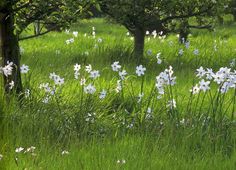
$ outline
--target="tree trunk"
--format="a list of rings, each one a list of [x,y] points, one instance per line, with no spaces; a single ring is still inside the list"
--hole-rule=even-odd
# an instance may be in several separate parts
[[[34,34],[36,35],[40,34],[40,22],[39,21],[35,21],[34,26]]]
[[[235,12],[234,10],[233,15],[234,22],[236,22],[236,10]]]
[[[14,88],[13,88],[18,95],[22,90],[22,85],[20,71],[20,58],[19,47],[18,38],[14,33],[14,15],[9,12],[5,12],[7,13],[2,13],[0,19],[0,33],[1,51],[1,55],[3,60],[3,66],[7,65],[8,62],[13,62],[14,66],[13,70],[12,75],[7,77],[3,75],[4,79],[4,84],[5,92],[10,94],[11,90],[9,84],[12,81],[14,81]],[[11,9],[7,9],[6,11],[11,11]]]
[[[179,37],[179,43],[183,44],[188,41],[188,36],[189,32],[188,31],[183,29],[184,30],[180,30]]]
[[[223,17],[218,15],[217,17],[218,19],[219,24],[222,25],[224,24],[224,20]]]
[[[179,37],[179,43],[183,43],[187,42],[188,36],[190,31],[189,28],[189,24],[187,19],[183,19],[181,22],[180,26]]]
[[[137,28],[136,27],[134,34],[134,55],[137,59],[138,63],[140,63],[143,58],[144,49],[145,35],[145,31],[143,29]]]

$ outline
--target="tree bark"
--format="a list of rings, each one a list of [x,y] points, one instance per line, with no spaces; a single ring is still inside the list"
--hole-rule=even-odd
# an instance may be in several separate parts
[[[14,64],[12,75],[7,77],[3,75],[4,79],[4,84],[5,92],[9,93],[13,90],[11,89],[10,88],[9,83],[14,80],[14,88],[13,88],[18,95],[22,90],[22,84],[20,72],[20,58],[19,47],[18,38],[14,33],[15,28],[14,27],[14,15],[13,13],[7,11],[11,11],[11,7],[7,9],[6,8],[6,13],[2,13],[1,15],[0,22],[0,34],[1,50],[1,54],[3,61],[2,65],[5,66],[9,62],[13,62]]]
[[[140,28],[136,28],[134,34],[134,55],[137,59],[138,63],[140,63],[143,58],[144,49],[145,37],[145,32],[144,30]]]

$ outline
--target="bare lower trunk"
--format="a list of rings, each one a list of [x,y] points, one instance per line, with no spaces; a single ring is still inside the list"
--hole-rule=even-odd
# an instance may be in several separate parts
[[[14,33],[14,15],[10,13],[3,13],[5,14],[1,14],[0,27],[0,34],[1,50],[1,54],[3,61],[2,65],[5,66],[9,62],[13,62],[14,64],[12,75],[8,76],[9,77],[4,76],[4,83],[5,93],[9,93],[12,89],[10,89],[9,83],[13,81],[15,85],[14,86],[13,90],[14,89],[17,94],[19,94],[22,90],[22,85],[20,71],[20,62],[19,45],[17,36]]]
[[[137,59],[138,63],[140,63],[143,58],[144,48],[145,35],[145,31],[143,29],[137,28],[136,29],[134,33],[134,55]]]

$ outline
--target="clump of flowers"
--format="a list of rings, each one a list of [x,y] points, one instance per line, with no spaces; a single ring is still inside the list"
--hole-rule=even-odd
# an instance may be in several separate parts
[[[223,67],[221,67],[218,71],[214,73],[212,69],[206,68],[208,69],[204,69],[201,65],[201,67],[197,69],[196,77],[201,78],[201,79],[199,83],[199,89],[197,88],[198,86],[198,84],[194,86],[192,90],[190,91],[194,94],[197,94],[200,90],[204,92],[210,90],[210,84],[214,82],[218,85],[218,89],[221,93],[225,93],[231,88],[235,88],[236,86],[236,75],[235,71],[233,72],[231,72],[231,68]]]
[[[176,84],[176,77],[173,76],[173,72],[174,74],[172,66],[169,66],[169,69],[165,69],[165,71],[160,73],[156,78],[156,87],[158,91],[159,95],[164,95],[165,93],[165,87],[168,86],[172,86]]]

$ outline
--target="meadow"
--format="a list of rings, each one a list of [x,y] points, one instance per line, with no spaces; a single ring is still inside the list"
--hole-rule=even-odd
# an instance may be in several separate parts
[[[235,137],[236,127],[235,121],[236,107],[236,36],[235,23],[227,23],[223,26],[219,26],[212,32],[205,30],[194,30],[189,38],[189,43],[179,44],[177,35],[173,34],[164,38],[150,34],[146,37],[144,58],[142,63],[137,63],[135,57],[132,56],[133,38],[124,27],[107,21],[103,19],[91,19],[75,24],[67,31],[50,33],[44,36],[20,42],[22,58],[20,63],[29,66],[29,71],[22,72],[25,97],[19,102],[12,96],[6,96],[1,88],[0,111],[1,120],[0,149],[0,169],[98,169],[236,169]],[[29,29],[23,34],[28,34],[33,31]]]

